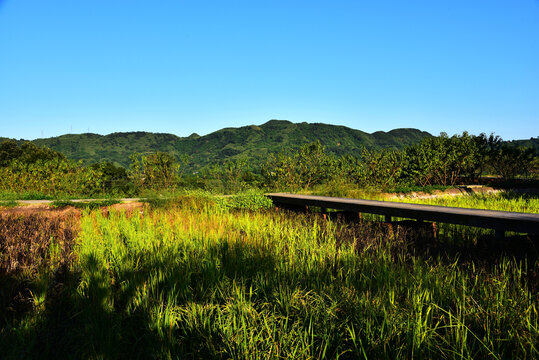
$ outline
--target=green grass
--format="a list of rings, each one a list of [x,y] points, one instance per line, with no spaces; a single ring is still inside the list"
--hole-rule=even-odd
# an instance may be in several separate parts
[[[14,207],[18,205],[18,202],[14,200],[7,200],[5,201],[0,201],[0,207]]]
[[[216,206],[217,200],[185,197],[173,205],[131,215],[114,212],[104,215],[97,211],[86,211],[82,218],[75,251],[76,259],[69,267],[43,271],[31,281],[33,310],[4,324],[0,334],[0,351],[4,358],[199,358],[232,359],[285,358],[311,359],[404,358],[494,359],[539,357],[536,341],[539,335],[536,291],[528,283],[532,271],[537,268],[537,260],[519,260],[501,255],[497,259],[480,266],[472,261],[463,263],[455,256],[428,256],[409,250],[401,233],[388,231],[378,224],[347,225],[323,220],[315,215],[268,211],[231,210],[225,206]],[[49,257],[57,256],[58,250],[51,249]]]
[[[228,210],[237,209],[254,210],[267,209],[274,205],[272,202],[262,191],[253,189],[231,195],[216,195],[204,190],[199,189],[195,190],[181,190],[169,193],[162,194],[154,193],[148,193],[141,200],[147,203],[153,208],[172,208],[182,206],[186,200],[189,202],[196,201],[200,201],[213,204],[214,208],[220,210]]]
[[[3,200],[60,200],[87,199],[92,199],[96,197],[94,194],[93,196],[87,195],[68,195],[64,194],[50,195],[37,192],[27,192],[23,193],[9,192],[0,192],[0,201]],[[104,194],[97,197],[104,198],[109,198],[114,199],[115,197],[111,195]]]
[[[482,209],[532,213],[539,213],[539,194],[520,194],[508,192],[505,193],[501,192],[494,194],[475,194],[456,196],[442,196],[434,198],[421,199],[407,198],[398,198],[391,199],[391,201],[411,203],[458,207]]]
[[[343,187],[339,192],[332,191],[326,186],[322,186],[310,191],[304,191],[299,193],[318,195],[329,196],[388,201],[434,205],[494,210],[520,212],[533,213],[539,213],[539,194],[527,193],[519,193],[508,191],[503,191],[496,193],[474,193],[458,195],[441,195],[431,198],[417,198],[405,195],[409,191],[414,191],[420,189],[424,192],[432,192],[435,190],[442,190],[449,187],[424,187],[413,190],[415,188],[399,188],[403,191],[404,196],[389,198],[386,193],[383,193],[377,190],[361,189],[350,187]],[[393,189],[396,193],[398,189]]]
[[[443,191],[448,189],[450,188],[454,188],[454,186],[432,185],[428,186],[406,185],[400,185],[402,186],[394,187],[396,188],[386,190],[387,193],[403,193],[420,192],[424,192],[430,194],[437,190]]]
[[[348,183],[344,182],[335,181],[315,186],[312,189],[299,191],[298,193],[328,196],[369,199],[376,200],[382,200],[387,199],[387,195],[393,193],[406,194],[414,192],[423,192],[429,194],[431,194],[437,190],[442,191],[455,187],[453,186],[444,186],[440,185],[428,186],[404,185],[383,190],[379,188],[360,188],[355,184]]]
[[[34,192],[21,193],[5,192],[0,192],[0,200],[51,200],[54,198],[53,197],[45,194]]]
[[[116,204],[121,202],[119,200],[111,199],[99,199],[101,200],[83,201],[60,200],[56,200],[51,203],[51,207],[58,208],[68,207],[68,206],[77,208],[82,209],[94,209],[102,207],[109,206]]]

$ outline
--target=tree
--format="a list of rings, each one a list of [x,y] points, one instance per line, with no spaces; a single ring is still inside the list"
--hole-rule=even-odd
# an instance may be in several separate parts
[[[295,190],[304,189],[308,189],[314,185],[329,181],[336,175],[338,164],[334,157],[327,154],[324,147],[316,140],[315,142],[303,145],[299,150],[292,155],[282,153],[270,156],[263,168],[263,173],[270,185],[279,188],[287,188]]]
[[[533,172],[536,162],[536,156],[533,148],[524,148],[512,147],[506,144],[502,144],[499,148],[492,151],[490,157],[490,165],[497,175],[499,175],[505,180],[509,180],[521,175],[525,176]]]
[[[405,159],[403,151],[385,149],[377,151],[370,151],[363,147],[361,155],[361,160],[363,164],[363,169],[364,173],[363,178],[365,182],[364,185],[386,188],[396,185],[400,179],[403,171],[403,167]]]
[[[226,193],[233,193],[247,189],[252,186],[252,183],[256,181],[246,159],[237,159],[233,161],[228,161],[222,164],[216,164],[208,169],[206,173],[206,186],[211,188],[212,192],[214,190],[222,191]]]
[[[138,189],[151,189],[156,190],[176,187],[177,175],[180,165],[172,155],[164,152],[157,152],[144,155],[142,155],[135,153],[130,156],[131,163],[129,174]]]
[[[16,141],[12,140],[6,140],[0,144],[0,166],[4,167],[8,165],[13,159],[19,158],[22,152]]]
[[[101,176],[101,185],[104,192],[107,193],[126,194],[130,192],[130,184],[128,174],[126,169],[120,166],[116,166],[112,163],[107,161],[106,162],[96,163],[89,167],[98,172]]]
[[[61,153],[45,147],[40,147],[30,142],[26,142],[19,146],[17,142],[13,140],[7,140],[0,144],[0,166],[8,166],[10,162],[16,159],[17,160],[24,164],[32,164],[41,161],[47,161],[56,159],[65,160],[65,156]]]
[[[484,158],[484,150],[482,143],[482,139],[472,136],[465,132],[460,135],[454,135],[450,138],[446,133],[442,133],[437,137],[424,138],[419,144],[410,147],[406,150],[407,158],[407,167],[405,171],[406,177],[421,186],[430,185],[455,185],[461,175],[466,174],[476,174],[481,172],[482,159]]]

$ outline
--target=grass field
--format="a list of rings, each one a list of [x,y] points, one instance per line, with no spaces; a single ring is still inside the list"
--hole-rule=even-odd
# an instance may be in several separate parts
[[[446,244],[433,244],[404,230],[370,222],[350,224],[324,220],[315,214],[298,214],[265,210],[237,210],[219,200],[190,196],[131,213],[88,210],[78,218],[33,218],[1,217],[0,236],[9,240],[2,249],[0,297],[3,312],[0,351],[6,359],[35,358],[304,358],[538,358],[538,318],[537,257],[517,256],[502,251],[483,261],[459,255],[472,246],[458,241]],[[32,232],[37,233],[33,250],[28,238]]]
[[[520,194],[509,192],[502,192],[495,194],[475,194],[459,196],[443,196],[423,199],[403,198],[398,198],[390,199],[393,201],[444,206],[472,208],[505,211],[533,213],[539,213],[539,194]]]
[[[374,190],[351,188],[343,188],[335,193],[326,187],[321,187],[316,190],[302,193],[316,195],[377,200],[435,205],[457,207],[472,208],[494,210],[520,212],[539,213],[539,194],[527,193],[518,193],[510,191],[502,191],[495,193],[474,193],[458,195],[453,195],[441,193],[435,196],[422,198],[414,197],[411,192],[407,193],[402,193],[400,197],[389,196],[393,194],[384,193]],[[429,195],[435,190],[445,190],[442,186],[439,188],[421,188],[423,194]]]

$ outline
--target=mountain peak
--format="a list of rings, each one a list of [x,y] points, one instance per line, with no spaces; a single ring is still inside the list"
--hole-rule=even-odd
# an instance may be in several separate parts
[[[284,120],[272,119],[261,125],[259,126],[262,127],[270,127],[281,126],[285,125],[288,126],[293,124],[295,124],[288,120]]]

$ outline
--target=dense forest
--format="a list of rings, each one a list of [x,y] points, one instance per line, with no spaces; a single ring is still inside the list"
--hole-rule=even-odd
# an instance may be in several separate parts
[[[328,195],[344,196],[349,188],[368,188],[385,190],[409,186],[452,186],[462,183],[473,183],[485,175],[493,176],[504,181],[520,178],[537,178],[539,158],[533,147],[519,147],[512,143],[504,142],[500,137],[482,134],[476,137],[465,132],[460,135],[423,136],[421,140],[399,149],[389,145],[383,148],[361,146],[347,153],[337,153],[317,139],[298,147],[292,146],[275,151],[267,149],[264,158],[231,156],[218,158],[193,173],[190,166],[196,156],[185,153],[159,151],[133,152],[128,157],[128,167],[124,168],[110,161],[103,161],[87,164],[69,159],[63,153],[28,142],[6,140],[0,144],[0,192],[14,194],[34,194],[38,196],[94,196],[98,195],[129,196],[142,194],[146,191],[174,190],[180,188],[201,188],[221,193],[232,193],[248,189],[291,191],[305,191],[317,188]],[[207,135],[219,137],[220,142],[226,143],[226,128],[223,133]],[[239,138],[230,140],[230,144],[241,143]],[[413,142],[411,134],[406,141]]]
[[[400,149],[418,142],[431,134],[415,129],[397,129],[387,132],[379,131],[371,134],[341,126],[322,124],[294,123],[282,120],[271,120],[260,126],[253,125],[237,128],[225,128],[204,136],[193,134],[187,138],[169,134],[138,132],[115,133],[104,136],[96,134],[74,134],[34,140],[33,143],[61,152],[69,159],[79,161],[86,165],[106,161],[128,168],[130,164],[129,156],[135,152],[140,153],[165,152],[177,157],[188,154],[190,158],[187,172],[199,171],[208,166],[230,160],[246,159],[251,165],[258,166],[262,164],[270,153],[278,152],[284,149],[298,149],[303,145],[317,140],[326,147],[328,152],[337,155],[349,154],[359,156],[362,148],[375,149],[387,148]]]

